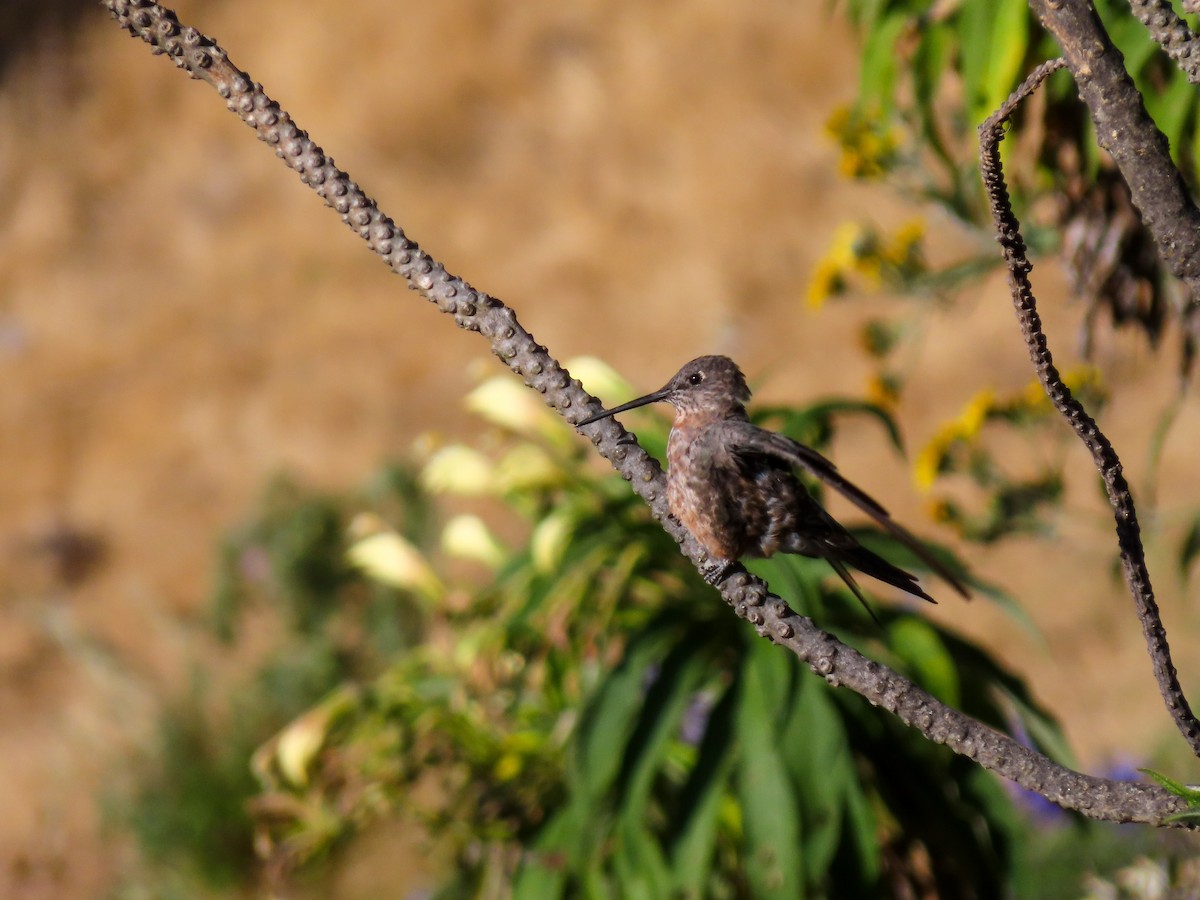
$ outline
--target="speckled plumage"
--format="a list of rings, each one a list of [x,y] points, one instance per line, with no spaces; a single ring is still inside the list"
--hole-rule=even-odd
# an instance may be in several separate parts
[[[779,551],[826,559],[861,601],[862,595],[845,566],[851,566],[877,579],[932,602],[915,577],[865,548],[815,501],[793,472],[797,468],[807,471],[848,498],[909,547],[965,597],[966,591],[909,532],[893,521],[883,507],[840,475],[835,466],[815,451],[791,439],[751,424],[744,407],[751,394],[741,371],[732,360],[722,356],[704,356],[687,363],[661,390],[581,421],[581,425],[651,402],[664,401],[675,407],[676,415],[667,446],[669,510],[703,547],[719,572],[744,556],[767,557]]]

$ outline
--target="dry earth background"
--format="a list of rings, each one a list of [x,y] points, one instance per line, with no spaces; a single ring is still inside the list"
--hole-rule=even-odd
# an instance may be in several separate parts
[[[272,638],[266,627],[234,654],[216,645],[201,625],[218,534],[250,513],[267,477],[283,469],[322,487],[348,487],[430,430],[469,439],[474,427],[459,401],[481,374],[500,373],[484,345],[411,294],[204,88],[123,35],[94,3],[71,4],[78,28],[27,30],[15,2],[0,14],[0,473],[0,896],[95,896],[107,892],[134,863],[130,839],[105,825],[97,797],[127,780],[129,754],[148,739],[159,703],[186,687],[190,665],[205,656],[234,672]],[[823,394],[861,394],[869,367],[855,348],[855,324],[888,300],[854,301],[812,316],[803,306],[804,287],[837,222],[867,218],[891,225],[916,212],[929,216],[939,252],[951,256],[969,240],[931,210],[915,210],[883,189],[850,185],[835,176],[836,153],[820,126],[855,90],[853,40],[826,4],[765,1],[753,4],[449,0],[422,4],[361,0],[329,4],[180,2],[180,16],[216,37],[414,237],[457,272],[516,307],[525,323],[557,356],[602,355],[639,387],[656,387],[688,357],[725,351],[761,380],[760,400],[800,402]],[[1087,768],[1144,755],[1171,738],[1128,601],[1109,573],[1111,528],[1092,491],[1082,448],[1069,449],[1080,470],[1060,536],[969,553],[974,566],[1019,596],[1047,639],[1041,647],[987,602],[945,604],[934,611],[1029,675],[1036,691],[1062,719]],[[1031,377],[999,276],[934,318],[901,415],[910,449],[982,387],[1015,390]],[[1158,359],[1137,339],[1104,337],[1097,360],[1116,395],[1104,418],[1136,487],[1145,482],[1146,436],[1172,387],[1173,358]],[[839,465],[919,530],[932,534],[907,470],[870,423],[850,423],[834,449]],[[371,896],[421,879],[412,837],[392,834],[362,848],[333,875],[339,896]],[[1200,418],[1192,402],[1166,447],[1161,522],[1200,503],[1195,454]],[[1200,666],[1200,624],[1162,544],[1151,559],[1186,685]],[[1080,310],[1063,300],[1052,265],[1037,269],[1051,337],[1063,362],[1072,358]],[[107,548],[100,563],[76,578],[47,549],[78,533],[98,536]]]

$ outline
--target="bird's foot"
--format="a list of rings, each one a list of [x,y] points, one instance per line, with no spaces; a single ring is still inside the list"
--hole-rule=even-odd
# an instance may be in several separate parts
[[[702,576],[707,583],[715,587],[719,585],[725,578],[735,563],[726,561],[716,560],[712,560],[706,563],[702,571]]]

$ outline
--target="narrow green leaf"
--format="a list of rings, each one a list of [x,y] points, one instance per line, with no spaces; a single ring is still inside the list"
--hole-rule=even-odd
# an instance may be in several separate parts
[[[1186,785],[1167,776],[1148,768],[1141,768],[1138,770],[1149,776],[1165,789],[1171,793],[1185,800],[1191,806],[1200,806],[1200,788]]]
[[[983,94],[985,106],[983,117],[972,120],[975,125],[1000,106],[1017,84],[1028,50],[1029,28],[1031,14],[1027,0],[992,0],[993,14],[988,61]]]
[[[912,64],[915,97],[921,128],[921,134],[930,145],[944,165],[953,170],[957,168],[957,164],[942,139],[938,119],[938,92],[945,82],[946,73],[953,57],[954,43],[952,30],[942,23],[924,27]]]
[[[734,719],[739,693],[736,685],[730,685],[712,709],[698,752],[696,761],[681,791],[682,804],[675,817],[676,826],[675,839],[669,851],[676,889],[682,898],[693,900],[707,896],[722,802],[733,765]]]
[[[961,68],[966,106],[970,122],[977,123],[990,114],[987,102],[986,82],[995,14],[995,3],[977,1],[964,3],[958,18]]]
[[[848,398],[835,397],[819,401],[799,409],[787,407],[760,407],[753,416],[756,422],[771,421],[780,432],[809,445],[825,444],[834,430],[834,418],[844,414],[866,415],[881,425],[894,447],[903,455],[904,449],[903,440],[897,423],[888,411],[879,405],[867,401]]]
[[[881,846],[876,815],[871,801],[865,794],[860,784],[855,783],[844,795],[847,836],[846,849],[853,852],[855,859],[854,868],[863,883],[872,884],[878,881],[882,870]]]
[[[577,743],[577,759],[572,773],[578,777],[580,786],[593,800],[602,797],[609,791],[620,770],[626,746],[634,730],[648,684],[651,669],[661,657],[666,635],[659,629],[650,628],[634,637],[630,642],[621,663],[607,679],[585,711]]]
[[[750,652],[745,659],[740,683],[741,693],[737,718],[737,732],[741,751],[737,776],[737,786],[741,808],[745,850],[743,856],[744,873],[756,898],[778,898],[790,900],[804,896],[803,863],[799,812],[780,751],[774,720],[777,710],[771,706],[768,696],[773,677],[763,655]]]
[[[1021,724],[1037,749],[1058,763],[1078,769],[1078,763],[1059,725],[1045,712],[1031,703],[1027,697],[1001,686],[999,689],[1004,697],[1011,703]]]
[[[1178,161],[1185,133],[1195,112],[1196,104],[1196,89],[1180,72],[1171,79],[1169,87],[1160,93],[1147,91],[1145,95],[1148,110],[1160,129],[1168,139],[1172,158]]]
[[[1183,540],[1179,552],[1178,566],[1181,577],[1186,580],[1189,576],[1192,565],[1200,552],[1200,515],[1193,520]]]
[[[858,108],[873,116],[887,117],[893,109],[898,58],[896,51],[896,42],[913,17],[905,11],[896,11],[885,15],[882,19],[875,22],[866,37],[861,57]]]
[[[780,747],[801,802],[800,809],[803,824],[805,880],[812,890],[824,883],[841,839],[844,795],[859,788],[847,737],[840,715],[827,696],[828,686],[813,676],[806,674],[801,681],[798,699],[780,735]]]
[[[542,828],[532,847],[525,853],[514,878],[512,888],[513,900],[550,900],[563,896],[566,885],[566,861],[561,852],[561,847],[569,845],[582,824],[578,809],[566,808],[553,816]]]
[[[643,821],[655,776],[660,772],[671,740],[678,734],[683,717],[711,669],[702,635],[693,631],[683,636],[667,656],[640,705],[637,724],[625,745],[617,751],[622,762],[620,778],[622,797],[617,801],[622,817],[637,822]]]
[[[617,832],[617,848],[614,854],[614,867],[619,879],[616,895],[633,900],[656,900],[673,896],[674,888],[671,870],[661,852],[658,838],[640,821],[630,816],[623,816]]]
[[[934,628],[924,620],[910,615],[890,622],[888,629],[890,649],[903,660],[919,685],[949,706],[957,708],[961,705],[961,698],[957,667],[947,648]]]

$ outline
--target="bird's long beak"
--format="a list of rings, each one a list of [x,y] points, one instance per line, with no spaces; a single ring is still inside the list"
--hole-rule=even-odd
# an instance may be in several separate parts
[[[659,390],[618,406],[601,412],[576,423],[576,427],[583,426],[628,410],[664,400],[672,393],[665,387]]]

